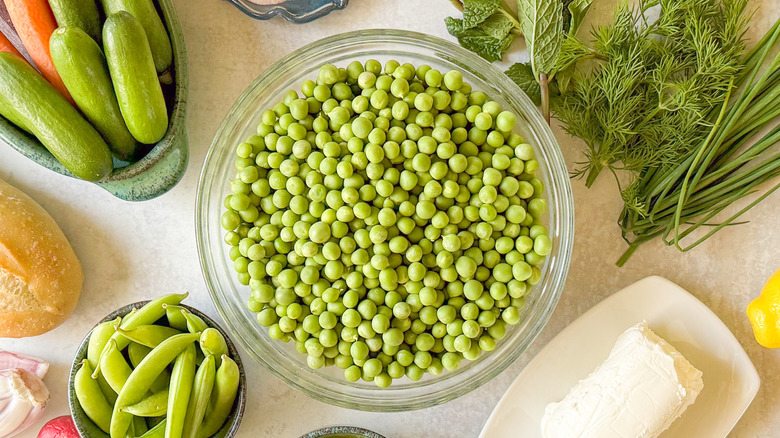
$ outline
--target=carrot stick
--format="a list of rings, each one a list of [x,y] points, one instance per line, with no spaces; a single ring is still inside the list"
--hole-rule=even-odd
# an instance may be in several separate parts
[[[9,52],[21,56],[19,52],[13,45],[5,36],[4,34],[0,33],[0,52]]]
[[[49,40],[52,34],[57,27],[56,21],[48,4],[47,0],[4,0],[5,4],[14,26],[27,51],[44,77],[64,96],[73,103],[72,99],[54,66],[50,56],[49,47]]]

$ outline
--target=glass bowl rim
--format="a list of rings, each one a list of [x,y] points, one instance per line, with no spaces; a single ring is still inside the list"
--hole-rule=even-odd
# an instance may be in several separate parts
[[[368,411],[397,412],[430,407],[455,399],[481,386],[514,363],[542,331],[556,307],[563,290],[570,263],[574,237],[574,210],[572,190],[563,156],[550,127],[524,92],[500,70],[477,55],[443,39],[412,31],[385,29],[372,29],[346,32],[321,39],[300,48],[279,59],[249,85],[226,115],[216,133],[206,156],[199,180],[195,210],[196,239],[202,273],[212,300],[231,333],[250,356],[287,384],[315,399],[337,406]],[[213,278],[220,275],[219,270],[211,270],[211,256],[205,246],[209,228],[205,219],[210,201],[205,195],[209,190],[206,183],[220,165],[219,154],[226,147],[222,139],[235,124],[234,120],[244,108],[259,88],[271,88],[287,74],[297,77],[303,59],[326,54],[329,50],[361,44],[382,42],[426,48],[435,51],[435,56],[466,69],[485,83],[490,89],[480,90],[489,93],[505,94],[499,90],[506,90],[519,101],[513,108],[527,118],[538,138],[537,150],[542,149],[548,157],[544,160],[545,174],[549,184],[547,197],[554,205],[558,238],[551,257],[556,259],[554,269],[547,269],[539,286],[545,294],[545,302],[534,307],[527,317],[530,324],[525,330],[526,335],[515,340],[516,348],[500,358],[486,364],[480,374],[467,380],[460,386],[439,390],[418,399],[393,402],[377,400],[372,405],[361,398],[359,404],[347,394],[338,392],[317,381],[325,377],[307,378],[297,374],[276,358],[257,355],[248,345],[248,341],[236,333],[226,305],[219,300],[218,286]],[[449,377],[437,377],[433,382],[439,382]],[[459,375],[458,372],[448,372],[443,375]],[[388,389],[379,389],[375,392],[392,390],[392,386]]]

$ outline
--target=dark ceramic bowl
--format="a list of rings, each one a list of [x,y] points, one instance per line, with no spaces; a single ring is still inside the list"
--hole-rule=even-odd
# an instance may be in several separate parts
[[[334,10],[341,9],[347,6],[349,0],[287,0],[275,5],[262,5],[255,3],[250,0],[227,0],[240,10],[251,17],[262,20],[270,19],[278,15],[287,20],[296,23],[303,23],[308,22],[325,15]]]
[[[169,33],[174,54],[174,85],[164,87],[166,94],[166,103],[169,109],[169,127],[165,136],[139,161],[114,170],[105,180],[95,183],[117,197],[129,201],[141,201],[154,198],[170,190],[181,178],[186,170],[188,159],[188,145],[186,127],[187,86],[188,82],[186,53],[181,27],[171,0],[156,0]],[[0,143],[6,143],[25,156],[45,167],[61,174],[73,177],[37,139],[0,116]]]
[[[224,337],[227,345],[230,357],[236,362],[240,372],[239,388],[233,408],[224,425],[214,436],[221,438],[233,438],[237,433],[244,411],[247,397],[246,392],[246,377],[242,361],[234,344],[225,331],[212,319],[202,312],[184,304],[180,305],[201,318],[210,327],[216,328]],[[85,414],[76,397],[73,384],[78,365],[85,359],[90,335],[91,331],[84,339],[77,350],[70,372],[68,390],[68,402],[75,425],[82,438],[108,438],[107,434],[97,427]],[[135,308],[139,308],[150,301],[146,300],[126,305],[112,312],[98,322],[100,324],[126,315]]]
[[[301,438],[385,438],[384,436],[368,430],[361,428],[349,426],[334,426],[320,429],[310,432],[300,437]]]

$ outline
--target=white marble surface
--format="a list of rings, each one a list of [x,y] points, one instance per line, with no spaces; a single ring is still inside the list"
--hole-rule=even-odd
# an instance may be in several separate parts
[[[69,365],[79,342],[95,321],[122,304],[175,291],[190,290],[190,304],[216,316],[199,269],[193,225],[195,188],[205,154],[219,123],[243,89],[276,60],[292,50],[320,38],[348,30],[382,27],[416,30],[450,39],[441,20],[454,12],[446,0],[354,0],[348,8],[306,25],[294,25],[278,19],[266,22],[252,21],[226,2],[215,0],[176,0],[189,54],[190,89],[189,128],[191,159],[187,174],[176,188],[156,200],[135,204],[119,201],[97,187],[48,172],[5,146],[0,146],[0,177],[27,192],[51,212],[71,241],[84,267],[86,281],[76,314],[58,329],[37,338],[18,340],[0,339],[1,348],[43,355],[54,364],[47,379],[53,398],[45,419],[68,413],[65,383]],[[623,269],[613,265],[624,249],[615,221],[621,205],[612,181],[603,178],[590,190],[579,181],[573,181],[577,216],[573,263],[561,302],[548,325],[527,353],[513,366],[486,385],[457,400],[438,407],[415,412],[392,414],[365,413],[327,406],[295,391],[254,363],[248,363],[249,401],[239,437],[294,438],[310,430],[327,425],[349,424],[371,428],[392,438],[475,438],[503,392],[535,352],[572,320],[608,295],[641,278],[654,274],[670,278],[697,296],[719,316],[736,335],[757,367],[763,381],[759,394],[730,437],[776,438],[780,429],[780,351],[766,350],[756,345],[743,310],[765,281],[780,265],[780,193],[773,196],[749,214],[750,224],[726,230],[686,255],[655,242],[641,249]],[[764,0],[765,6],[753,21],[751,33],[767,29],[779,14],[777,0]],[[555,129],[569,165],[578,160],[582,146]],[[596,0],[596,15],[610,11],[615,0]],[[43,421],[20,436],[34,438]],[[516,43],[513,57],[518,57],[523,44]]]

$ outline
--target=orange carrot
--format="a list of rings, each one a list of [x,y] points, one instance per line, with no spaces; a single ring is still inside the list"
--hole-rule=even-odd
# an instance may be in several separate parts
[[[14,46],[5,36],[4,34],[0,33],[0,52],[9,52],[21,56],[17,49]]]
[[[49,45],[49,39],[57,26],[55,18],[46,0],[4,0],[7,9],[12,22],[30,56],[44,77],[64,96],[73,103],[72,99],[54,66],[50,56]]]

